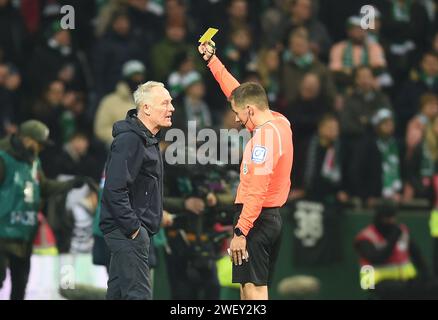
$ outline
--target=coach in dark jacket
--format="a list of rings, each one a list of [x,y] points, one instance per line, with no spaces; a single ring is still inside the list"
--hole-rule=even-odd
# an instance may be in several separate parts
[[[111,258],[108,285],[107,299],[151,299],[151,291],[148,259],[149,255],[150,237],[158,231],[163,211],[163,163],[158,144],[157,134],[161,128],[171,126],[171,116],[174,110],[169,92],[164,88],[163,84],[150,81],[140,86],[134,93],[135,109],[129,111],[125,120],[116,122],[113,128],[114,139],[112,143],[105,173],[106,177],[102,199],[100,226],[107,244],[111,252]]]

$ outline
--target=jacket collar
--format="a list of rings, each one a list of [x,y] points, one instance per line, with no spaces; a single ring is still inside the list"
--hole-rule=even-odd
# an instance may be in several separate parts
[[[126,120],[131,121],[133,121],[138,127],[140,134],[144,139],[146,143],[147,147],[149,145],[158,144],[160,135],[160,131],[155,135],[153,135],[147,127],[138,119],[137,115],[137,111],[136,109],[132,109],[128,111],[126,118]]]

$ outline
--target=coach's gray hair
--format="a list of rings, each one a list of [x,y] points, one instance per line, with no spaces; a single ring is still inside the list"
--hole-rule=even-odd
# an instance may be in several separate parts
[[[138,111],[141,106],[145,104],[149,104],[151,103],[152,93],[152,89],[155,87],[164,87],[164,84],[160,82],[153,81],[149,81],[145,83],[140,85],[139,85],[135,92],[133,93],[134,101],[137,111]]]

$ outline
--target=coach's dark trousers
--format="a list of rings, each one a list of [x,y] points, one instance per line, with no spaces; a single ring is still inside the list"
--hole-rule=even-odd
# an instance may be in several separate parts
[[[148,259],[149,257],[150,237],[146,229],[143,226],[135,239],[129,239],[118,229],[117,229],[103,236],[111,252],[108,287],[106,299],[110,300],[149,300],[152,298],[150,272]]]

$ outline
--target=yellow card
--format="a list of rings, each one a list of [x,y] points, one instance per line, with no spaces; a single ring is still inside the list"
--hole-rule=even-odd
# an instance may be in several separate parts
[[[210,27],[201,37],[199,40],[199,43],[202,43],[210,41],[213,37],[218,31],[218,29],[212,28]]]

